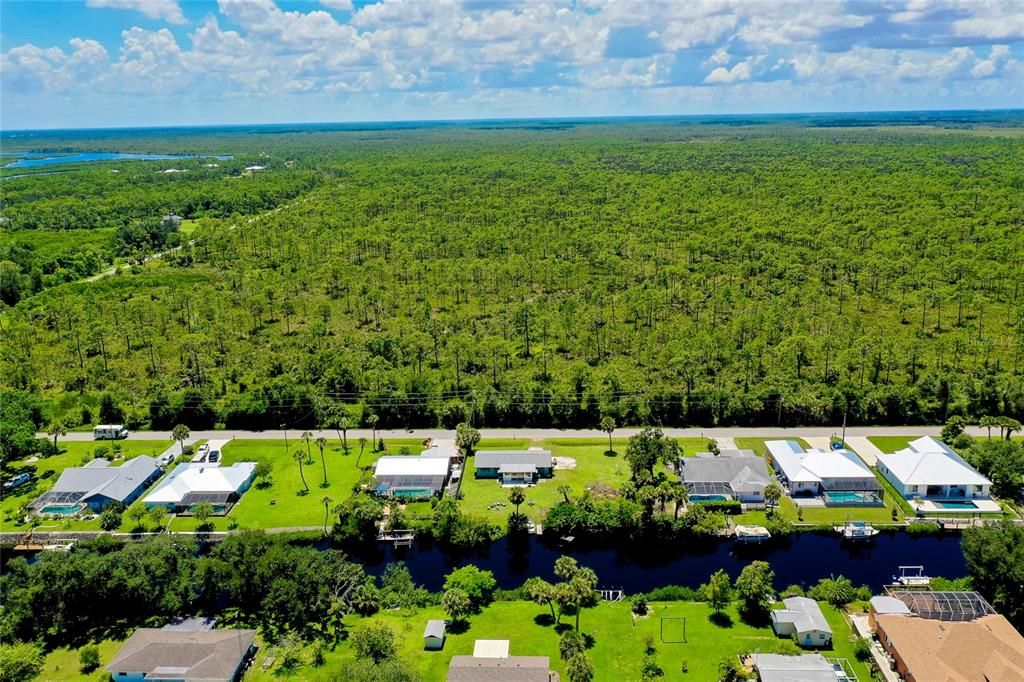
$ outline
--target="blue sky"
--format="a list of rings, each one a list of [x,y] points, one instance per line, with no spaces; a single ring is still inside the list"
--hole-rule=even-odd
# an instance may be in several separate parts
[[[0,4],[0,124],[4,129],[545,116],[635,115],[1024,107],[1024,3],[1020,0],[534,0],[514,3],[501,0],[311,0],[286,2],[270,0],[3,0]]]

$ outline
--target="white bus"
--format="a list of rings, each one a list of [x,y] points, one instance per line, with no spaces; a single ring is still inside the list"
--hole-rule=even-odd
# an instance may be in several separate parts
[[[116,425],[99,425],[95,427],[93,432],[94,440],[114,440],[127,438],[129,433],[127,428],[122,424]]]

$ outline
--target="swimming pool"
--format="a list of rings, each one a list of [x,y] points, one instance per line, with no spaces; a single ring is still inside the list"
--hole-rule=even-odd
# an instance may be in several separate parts
[[[872,491],[825,491],[822,496],[824,501],[827,506],[882,506],[883,502],[879,493]]]
[[[75,515],[79,510],[81,505],[75,504],[67,504],[61,505],[50,505],[43,507],[40,511],[44,514],[67,515]]]
[[[694,495],[689,498],[692,502],[717,501],[725,501],[731,499],[723,495]]]
[[[938,508],[952,510],[977,510],[978,506],[972,501],[966,500],[962,501],[956,500],[958,501],[933,501],[933,504]]]

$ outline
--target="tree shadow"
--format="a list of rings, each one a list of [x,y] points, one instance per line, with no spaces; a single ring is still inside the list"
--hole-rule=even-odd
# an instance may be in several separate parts
[[[619,454],[613,449],[609,450],[607,450],[603,452],[604,456],[609,457],[615,457]]]
[[[261,480],[254,485],[259,490],[264,490],[269,488],[272,486],[272,482],[267,480]]]
[[[297,492],[297,496],[303,497],[308,495],[309,491],[304,489]]]
[[[568,623],[557,623],[554,628],[556,633],[560,635],[563,633],[574,629],[573,625]]]
[[[458,635],[459,634],[463,634],[469,630],[469,620],[461,620],[449,621],[446,626],[447,633]]]
[[[591,634],[587,633],[581,633],[585,649],[592,649],[596,643],[594,638]]]
[[[554,618],[548,613],[541,613],[534,617],[534,621],[538,626],[547,627],[552,625],[556,622]]]
[[[708,619],[711,623],[721,628],[733,628],[734,623],[729,613],[719,612],[717,613],[712,613]]]

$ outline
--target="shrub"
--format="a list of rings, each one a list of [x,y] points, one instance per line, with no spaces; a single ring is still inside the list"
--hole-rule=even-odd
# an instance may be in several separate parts
[[[90,673],[99,667],[100,661],[99,650],[96,645],[87,645],[80,650],[79,657],[80,669],[82,673]]]
[[[559,652],[562,660],[567,661],[578,655],[585,653],[585,643],[581,634],[574,630],[566,630],[559,639]]]
[[[705,601],[700,591],[686,586],[672,585],[668,585],[653,589],[646,594],[648,601]]]
[[[636,594],[631,599],[631,607],[632,613],[641,616],[646,615],[649,607],[647,597],[643,594]]]
[[[860,637],[854,642],[853,649],[855,658],[859,661],[868,661],[871,657],[871,648],[867,638]]]
[[[736,500],[710,500],[706,501],[701,501],[696,503],[705,509],[710,512],[718,512],[733,515],[742,513],[742,503]]]

